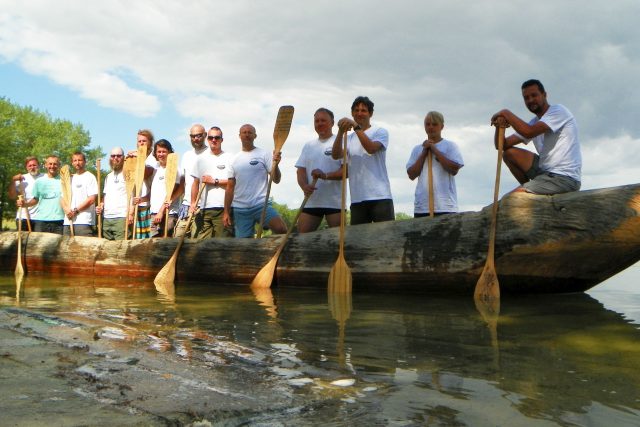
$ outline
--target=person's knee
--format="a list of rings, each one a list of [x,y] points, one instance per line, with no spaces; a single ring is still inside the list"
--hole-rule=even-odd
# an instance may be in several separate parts
[[[269,228],[273,234],[283,234],[287,232],[287,228],[285,223],[284,222],[281,217],[278,216],[271,219],[268,224]]]

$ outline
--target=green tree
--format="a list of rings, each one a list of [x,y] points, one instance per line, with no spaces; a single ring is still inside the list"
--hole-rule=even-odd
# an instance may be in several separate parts
[[[18,106],[4,97],[0,97],[0,143],[3,148],[0,153],[0,214],[2,218],[9,218],[13,216],[15,211],[15,202],[8,199],[7,192],[8,186],[13,184],[9,181],[13,175],[24,172],[24,159],[28,156],[36,156],[42,163],[46,157],[53,154],[59,156],[63,164],[69,163],[71,154],[77,150],[86,154],[89,170],[95,164],[95,160],[104,156],[101,146],[90,148],[91,139],[89,132],[80,124],[74,124],[67,120],[57,119],[52,118],[48,113],[44,113],[29,107]]]

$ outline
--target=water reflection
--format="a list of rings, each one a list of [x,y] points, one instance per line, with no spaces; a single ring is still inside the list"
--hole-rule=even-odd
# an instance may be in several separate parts
[[[472,299],[449,299],[430,296],[381,294],[327,295],[326,291],[285,288],[258,294],[247,287],[207,284],[179,287],[173,301],[159,301],[152,283],[112,282],[108,279],[72,279],[67,281],[28,275],[18,292],[11,276],[0,283],[0,306],[12,306],[95,323],[98,338],[145,345],[152,351],[174,353],[182,360],[199,361],[212,368],[241,364],[260,377],[270,374],[312,400],[320,397],[337,400],[345,412],[326,414],[315,421],[339,420],[378,423],[497,425],[529,424],[537,421],[564,424],[640,424],[640,330],[620,314],[604,308],[598,300],[584,294],[541,297],[503,298],[501,307],[477,308]],[[246,384],[248,394],[252,384]]]

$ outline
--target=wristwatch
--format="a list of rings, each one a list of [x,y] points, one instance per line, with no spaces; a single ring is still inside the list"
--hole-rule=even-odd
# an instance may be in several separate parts
[[[217,177],[214,182],[214,185],[217,187],[219,184],[219,180]]]
[[[363,128],[359,125],[357,125],[353,127],[353,131],[357,131],[362,129]]]

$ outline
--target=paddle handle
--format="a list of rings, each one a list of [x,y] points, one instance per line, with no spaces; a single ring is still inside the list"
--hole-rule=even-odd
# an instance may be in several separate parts
[[[430,148],[427,155],[428,173],[428,188],[429,198],[428,203],[429,201],[429,216],[433,218],[435,214],[434,211],[434,184],[433,180],[432,159],[432,151]]]
[[[101,195],[101,159],[97,159],[96,162],[97,187],[97,202],[98,206],[100,205],[102,200]],[[97,214],[98,233],[98,237],[102,239],[102,214]]]
[[[301,214],[307,202],[313,193],[310,194],[305,196],[301,205],[285,236],[285,242],[293,230],[298,221]],[[312,181],[311,186],[315,187],[316,183],[317,183],[318,179],[316,176]]]
[[[29,234],[32,230],[31,225],[31,220],[30,216],[29,209],[28,207],[21,207],[19,210],[19,215],[21,219],[22,211],[24,210],[28,230]],[[20,197],[24,198],[24,190],[21,184],[18,188],[18,200],[20,200]]]
[[[343,141],[343,163],[341,183],[341,215],[340,219],[339,240],[339,257],[343,257],[344,249],[345,230],[346,216],[346,190],[347,168],[347,161],[348,159],[347,154],[348,136],[345,130]]]
[[[496,173],[496,177],[494,191],[494,196],[492,208],[492,219],[489,238],[489,245],[488,258],[493,262],[495,251],[495,245],[497,226],[498,205],[500,184],[501,168],[502,163],[505,134],[505,126],[498,124],[498,149]]]
[[[275,172],[278,166],[279,162],[274,160],[271,171],[270,170],[269,178],[265,200],[261,214],[260,221],[258,225],[258,229],[256,235],[257,238],[261,238],[263,230],[263,224],[265,220],[266,216],[266,212],[268,204],[270,193],[271,187],[275,174]]]

